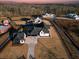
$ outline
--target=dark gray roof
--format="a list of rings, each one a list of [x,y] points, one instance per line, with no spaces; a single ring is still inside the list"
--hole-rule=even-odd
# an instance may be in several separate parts
[[[23,40],[24,36],[24,33],[22,32],[17,32],[14,34],[14,38],[13,41],[12,41],[14,45],[20,44],[20,40]]]
[[[35,36],[39,35],[39,34],[42,29],[42,27],[34,27],[34,29],[29,33],[26,34],[32,36],[30,35]]]
[[[13,35],[16,37],[14,39],[18,40],[22,40],[24,37],[24,33],[22,32],[16,32],[16,35]]]
[[[40,35],[38,34],[42,31],[45,33],[49,33],[48,29],[45,27],[34,27],[34,28],[31,32],[27,32],[27,35],[31,36],[35,36]]]
[[[27,36],[35,36],[39,35],[39,34],[42,30],[46,33],[49,33],[48,28],[48,27],[43,24],[45,23],[40,23],[42,24],[38,24],[28,25],[23,26],[26,28],[28,28],[28,30],[24,30],[24,32],[25,32]]]
[[[33,31],[31,32],[32,36],[34,34],[35,35],[39,35],[39,34],[42,29],[41,27],[34,27]]]

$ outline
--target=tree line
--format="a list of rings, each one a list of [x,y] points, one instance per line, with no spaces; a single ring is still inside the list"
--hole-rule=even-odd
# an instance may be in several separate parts
[[[22,4],[18,4],[12,5],[14,4],[10,5],[12,4],[0,4],[0,16],[21,16],[34,15],[41,15],[47,13],[53,13],[57,15],[58,16],[63,15],[69,13],[74,13],[79,14],[79,6],[71,5],[72,6],[60,4],[59,5],[57,4],[52,4],[40,5],[36,5]]]

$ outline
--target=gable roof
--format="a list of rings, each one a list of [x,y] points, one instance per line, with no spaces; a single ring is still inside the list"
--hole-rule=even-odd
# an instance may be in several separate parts
[[[24,31],[27,35],[28,36],[35,36],[40,35],[38,34],[42,31],[46,33],[49,33],[47,26],[45,26],[43,22],[40,24],[30,24],[24,25],[24,28],[28,28],[27,30],[25,29]]]
[[[30,35],[34,35],[32,36],[36,35],[35,36],[39,35],[39,34],[42,29],[42,27],[33,27],[35,28],[31,31]]]

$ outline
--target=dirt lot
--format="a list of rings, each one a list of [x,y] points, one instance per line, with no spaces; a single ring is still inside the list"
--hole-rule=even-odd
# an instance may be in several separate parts
[[[12,42],[9,42],[5,48],[0,52],[0,59],[2,58],[5,59],[16,59],[21,56],[24,55],[26,58],[27,54],[27,48],[28,50],[27,45],[16,46],[12,46]]]
[[[35,53],[36,59],[57,59],[55,58],[60,59],[68,59],[68,57],[63,45],[62,44],[62,43],[59,37],[58,36],[58,35],[54,27],[51,26],[49,30],[50,32],[50,38],[40,38],[38,41],[38,43],[35,49]],[[21,45],[17,46],[13,46],[11,41],[10,43],[8,43],[4,49],[0,52],[0,58],[1,58],[5,59],[3,58],[8,59],[16,59],[21,56],[24,55],[26,59],[27,57],[28,46],[26,44],[19,46]],[[47,24],[47,21],[46,22]]]
[[[49,28],[52,29],[49,31],[53,31],[51,33],[51,38],[47,39],[43,38],[45,39],[39,39],[38,43],[36,47],[36,59],[45,59],[43,58],[48,59],[57,59],[55,58],[60,59],[68,59],[68,57],[62,44],[60,39],[57,34],[54,28],[53,27]]]

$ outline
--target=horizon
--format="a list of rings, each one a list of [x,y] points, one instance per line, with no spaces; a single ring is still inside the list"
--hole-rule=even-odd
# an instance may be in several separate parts
[[[0,0],[1,1],[5,2],[3,1],[7,2],[8,1],[21,3],[34,3],[39,4],[52,3],[68,3],[79,2],[79,0],[58,0],[60,1],[54,0],[20,0],[22,1],[18,0]]]

